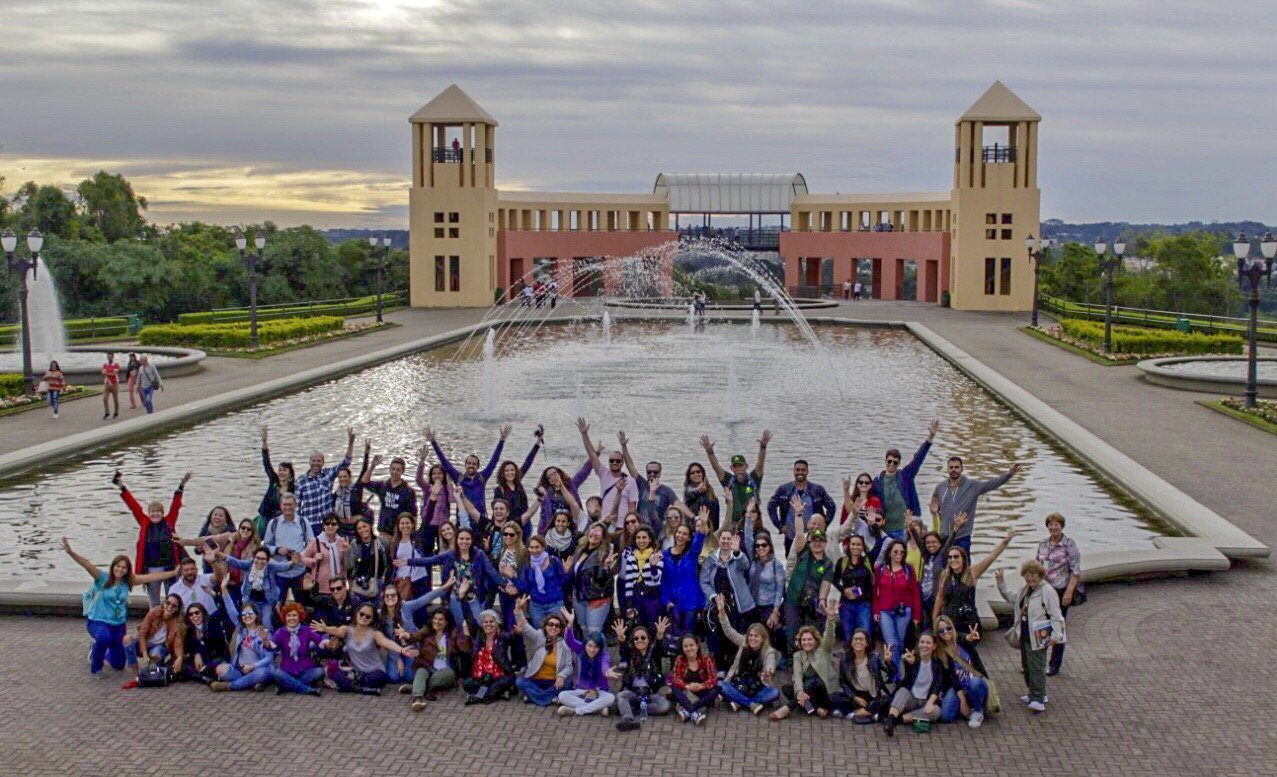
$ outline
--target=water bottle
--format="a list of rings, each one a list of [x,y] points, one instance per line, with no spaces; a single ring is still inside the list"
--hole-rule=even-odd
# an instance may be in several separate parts
[[[643,697],[640,701],[639,722],[644,724],[648,718],[648,702],[647,697]]]

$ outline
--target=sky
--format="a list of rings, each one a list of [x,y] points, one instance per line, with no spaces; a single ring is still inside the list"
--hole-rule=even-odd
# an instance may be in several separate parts
[[[151,203],[149,218],[161,224],[194,219],[223,223],[262,221],[330,227],[405,228],[411,152],[408,116],[454,82],[498,120],[497,185],[526,190],[648,192],[659,172],[803,172],[813,192],[942,191],[952,187],[953,122],[994,80],[1001,80],[1044,117],[1039,135],[1043,217],[1077,221],[1277,220],[1273,175],[1277,151],[1277,69],[1268,2],[1171,0],[881,0],[877,2],[641,0],[203,0],[0,0],[5,34],[0,50],[0,174],[6,194],[27,180],[70,186],[99,169],[123,173]]]

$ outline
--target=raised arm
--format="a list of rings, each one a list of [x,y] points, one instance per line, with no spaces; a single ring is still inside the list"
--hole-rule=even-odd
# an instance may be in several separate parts
[[[904,469],[912,475],[920,468],[928,453],[939,427],[939,420],[934,418],[928,427],[928,435],[915,454],[913,458]]]
[[[1019,533],[1014,529],[1009,529],[1003,539],[993,548],[991,552],[980,561],[972,566],[971,570],[973,578],[978,579],[1008,546],[1011,541]]]
[[[593,471],[598,472],[602,472],[602,464],[598,453],[591,441],[589,435],[589,425],[584,418],[578,418],[577,422],[577,426],[580,432],[590,465]]]
[[[445,471],[452,480],[459,482],[462,477],[455,467],[447,458],[438,443],[433,428],[427,427],[424,432],[427,439],[439,460]]]
[[[362,471],[359,479],[359,483],[364,486],[370,486],[373,472],[377,469],[383,459],[382,455],[378,454],[372,458],[369,466]],[[368,489],[376,494],[381,494],[383,491],[375,486]]]
[[[626,435],[623,431],[618,431],[618,440],[626,468],[630,475],[637,480],[642,477],[634,461],[628,448],[628,439]]]
[[[718,482],[723,483],[727,478],[727,473],[722,467],[718,459],[714,450],[714,444],[711,438],[707,435],[702,435],[700,439],[701,444],[706,453],[707,457],[716,476]]]
[[[535,437],[534,443],[522,464],[520,472],[526,474],[533,464],[536,456],[543,445],[543,437],[541,433],[541,427],[538,427],[538,431]]]
[[[1010,478],[1018,472],[1020,468],[1020,464],[1016,462],[1011,465],[1009,470],[1001,475],[985,480],[978,482],[978,493],[983,494],[1001,487],[1008,482]]]
[[[278,475],[273,466],[268,445],[268,427],[262,426],[260,431],[262,447],[261,448],[261,457],[264,470],[269,482],[273,484],[278,484],[279,480]]]
[[[423,503],[428,501],[429,485],[425,478],[426,457],[427,447],[423,445],[418,451],[418,465],[416,473],[416,483],[422,492]]]
[[[764,429],[759,440],[759,448],[754,469],[760,487],[763,480],[766,455],[766,450],[771,438],[771,433],[769,429]]]
[[[347,432],[347,445],[343,461],[341,465],[339,465],[338,469],[349,466],[353,457],[356,434],[353,427],[348,427]]]
[[[501,428],[498,442],[491,456],[489,461],[480,474],[480,478],[485,482],[490,478],[498,463],[506,440],[511,430],[510,425],[506,425]]]
[[[73,550],[67,537],[61,538],[61,545],[65,552],[90,575],[92,576],[95,581],[101,576],[101,570],[94,565],[85,558]]]

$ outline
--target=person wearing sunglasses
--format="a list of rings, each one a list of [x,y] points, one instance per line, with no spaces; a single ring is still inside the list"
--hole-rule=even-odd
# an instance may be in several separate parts
[[[717,550],[706,556],[701,564],[699,582],[706,601],[711,602],[721,598],[728,614],[729,620],[737,631],[745,630],[747,624],[754,622],[756,605],[749,583],[750,560],[743,548],[753,541],[752,530],[739,535],[730,525],[719,530]],[[733,646],[721,629],[716,628],[716,619],[709,621],[708,645],[712,656],[719,666],[727,666]]]
[[[885,455],[885,467],[873,481],[873,487],[882,502],[882,511],[885,518],[885,530],[893,539],[904,540],[906,513],[911,512],[916,515],[922,515],[916,484],[916,477],[930,450],[939,426],[938,418],[929,423],[927,436],[909,463],[901,468],[902,457],[898,448],[890,448]]]
[[[195,602],[187,606],[185,615],[184,652],[186,659],[181,669],[182,676],[186,679],[205,682],[215,679],[217,667],[229,659],[229,632],[226,628],[227,621],[224,616],[211,618],[202,604]]]
[[[624,471],[625,457],[621,451],[613,451],[608,454],[606,468],[589,434],[589,425],[584,418],[578,418],[577,425],[591,466],[599,481],[600,493],[602,499],[601,514],[623,516],[638,507],[639,491],[636,478],[627,477]]]
[[[184,642],[185,630],[182,598],[170,593],[159,606],[151,608],[138,626],[136,636],[125,636],[124,641],[127,663],[133,677],[123,685],[123,689],[138,688],[138,660],[144,660],[150,664],[159,664],[169,666],[175,675],[180,674],[184,660]]]
[[[853,482],[844,478],[844,486],[843,503],[840,515],[840,524],[849,520],[858,521],[860,525],[867,521],[869,513],[874,512],[881,513],[883,508],[881,499],[875,490],[872,476],[867,472],[862,472],[854,479],[854,491],[851,487]]]
[[[851,635],[840,663],[839,674],[840,689],[832,694],[833,716],[846,718],[857,724],[871,724],[887,708],[891,697],[890,672],[889,663],[880,653],[873,651],[873,641],[868,630],[857,628]]]
[[[240,601],[254,606],[255,624],[267,632],[273,625],[273,615],[275,606],[283,600],[283,593],[277,577],[278,573],[304,569],[299,554],[289,550],[288,562],[272,560],[267,546],[261,545],[254,551],[251,562],[233,557],[217,550],[213,555],[233,569],[243,572],[240,590]]]
[[[619,432],[618,437],[622,454],[626,467],[633,478],[638,490],[638,503],[636,512],[649,527],[659,527],[661,517],[678,499],[676,492],[661,480],[663,468],[659,461],[649,461],[641,474],[635,464],[628,446],[628,439],[624,432]]]
[[[942,614],[947,615],[964,634],[979,629],[979,618],[976,611],[976,586],[979,579],[1018,534],[1017,530],[1009,529],[1002,540],[985,557],[975,564],[970,564],[965,550],[956,543],[946,554],[947,563],[937,582],[936,598],[931,614],[933,622]]]
[[[231,540],[228,546],[222,549],[228,556],[244,561],[251,561],[257,550],[261,545],[261,541],[255,521],[246,519],[239,522],[235,536]],[[243,579],[243,569],[228,564],[227,575],[227,593],[237,608],[242,606],[241,594]]]
[[[722,696],[728,700],[733,711],[748,709],[753,715],[759,715],[780,696],[780,691],[771,685],[780,660],[780,653],[771,644],[771,637],[767,628],[761,623],[752,623],[743,635],[733,627],[728,616],[725,599],[720,596],[714,599],[719,626],[728,642],[736,647],[735,655],[720,685]]]
[[[638,730],[649,715],[665,715],[671,708],[670,700],[659,692],[666,684],[663,660],[666,654],[664,640],[671,623],[667,617],[657,619],[654,633],[645,626],[637,626],[629,631],[621,619],[613,621],[613,629],[617,639],[623,666],[613,666],[608,673],[609,679],[620,681],[616,705],[621,718],[615,728],[623,732]]]
[[[381,690],[388,682],[382,650],[415,659],[419,653],[416,648],[402,646],[375,627],[376,611],[372,604],[366,602],[357,608],[353,624],[348,626],[328,626],[322,621],[316,621],[313,625],[317,631],[343,640],[345,653],[351,668],[349,672],[342,671],[334,665],[329,665],[328,678],[335,683],[339,692],[348,693],[355,692],[366,695],[380,695]]]
[[[486,554],[476,547],[474,530],[465,528],[456,531],[455,548],[436,555],[422,558],[398,559],[393,562],[396,567],[404,565],[430,568],[438,565],[442,580],[455,580],[454,592],[448,603],[454,623],[463,623],[468,619],[477,623],[484,604],[505,581]],[[402,616],[405,627],[410,631],[416,630],[415,614],[433,600],[430,593],[403,603]],[[520,535],[519,528],[509,523],[503,530],[509,533],[512,539]]]
[[[334,513],[330,513],[323,520],[320,534],[309,542],[302,554],[302,561],[308,568],[314,584],[314,589],[322,597],[330,594],[330,580],[344,576],[344,560],[350,544],[346,538],[340,535],[340,517]]]
[[[532,626],[527,615],[531,601],[529,595],[522,595],[516,602],[516,631],[521,635],[528,660],[522,672],[514,681],[525,702],[541,707],[549,707],[564,689],[571,689],[576,667],[575,655],[565,640],[565,631],[571,629],[571,617],[565,607],[544,617],[540,630]]]
[[[752,548],[749,575],[749,586],[756,605],[755,615],[767,628],[774,647],[781,652],[781,659],[784,663],[785,637],[782,627],[784,601],[786,589],[786,565],[776,554],[770,535],[765,532],[753,533],[752,544],[747,542],[744,546]]]
[[[272,682],[273,657],[275,649],[269,633],[260,621],[257,606],[247,597],[244,607],[235,614],[238,625],[230,640],[230,655],[226,662],[216,667],[217,680],[208,685],[213,692],[237,691],[249,689]]]
[[[978,657],[962,640],[954,623],[949,617],[943,615],[935,621],[935,633],[939,641],[937,651],[948,664],[953,674],[953,682],[941,700],[941,722],[953,722],[961,717],[967,719],[969,728],[979,728],[984,721],[986,708],[990,695],[990,686],[985,670]]]

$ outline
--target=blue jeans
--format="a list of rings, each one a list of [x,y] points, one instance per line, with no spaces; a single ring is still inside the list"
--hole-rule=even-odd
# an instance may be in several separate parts
[[[862,629],[867,631],[871,644],[873,640],[872,602],[864,601],[854,603],[844,600],[839,604],[839,617],[842,634],[841,639],[847,642],[856,629]]]
[[[540,629],[545,618],[553,614],[559,614],[563,607],[563,601],[558,601],[541,603],[534,601],[530,601],[528,611],[528,619],[533,628]]]
[[[272,604],[281,604],[287,601],[287,592],[291,590],[293,594],[293,601],[302,602],[305,594],[302,588],[304,574],[299,574],[293,577],[286,577],[277,574],[275,577],[279,590],[279,601]]]
[[[474,629],[474,624],[478,623],[479,615],[482,611],[482,603],[477,597],[463,603],[459,596],[451,596],[449,600],[449,608],[454,620],[458,627],[467,620],[463,615],[463,607],[468,611],[472,632]]]
[[[982,678],[971,677],[967,680],[965,688],[968,703],[972,710],[983,712],[988,696],[988,687],[986,681]],[[941,700],[941,722],[952,722],[960,718],[960,702],[956,689],[950,688]]]
[[[534,704],[540,707],[550,706],[556,699],[560,690],[555,688],[555,680],[538,680],[519,677],[515,681],[516,688]],[[571,689],[571,683],[564,685],[564,689]]]
[[[385,672],[389,683],[394,684],[412,682],[413,676],[412,659],[393,653],[388,653],[385,662]]]
[[[403,602],[401,616],[405,630],[414,631],[420,628],[416,623],[415,614],[431,602],[441,598],[449,593],[449,589],[440,589],[430,590],[422,595],[410,600]],[[456,623],[459,629],[461,621],[457,619]]]
[[[140,387],[140,392],[143,404],[146,410],[147,414],[153,413],[154,409],[153,402],[154,388],[149,386]]]
[[[162,663],[168,656],[168,649],[163,645],[158,645],[149,647],[142,643],[135,643],[133,650],[126,650],[126,663],[130,666],[136,666],[144,651],[149,651],[146,656],[147,660],[152,660],[158,663]]]
[[[295,676],[275,667],[271,667],[271,677],[281,689],[299,694],[307,694],[316,687],[323,679],[325,672],[323,667],[316,666],[303,671],[300,675]]]
[[[127,629],[126,624],[110,624],[98,620],[88,619],[86,623],[86,629],[93,640],[90,656],[90,670],[94,675],[102,671],[105,660],[113,669],[122,670],[127,663],[123,641]]]
[[[258,684],[265,684],[274,680],[274,674],[277,670],[273,666],[267,665],[254,669],[246,674],[237,666],[231,665],[221,680],[228,682],[231,691],[237,691],[249,689]]]
[[[748,696],[737,689],[732,683],[724,681],[719,684],[722,696],[731,702],[747,707],[755,703],[768,704],[777,700],[781,694],[777,688],[767,686],[752,696]]]
[[[894,672],[898,666],[902,653],[902,648],[912,617],[912,607],[905,607],[902,614],[897,615],[894,610],[880,612],[879,624],[883,640],[892,650],[892,658],[891,665]]]
[[[583,638],[587,638],[593,634],[602,633],[607,622],[611,609],[611,603],[592,609],[585,600],[575,600],[575,620],[581,630]]]
[[[60,405],[60,391],[54,391],[52,390],[47,392],[47,397],[53,413],[58,413]]]

